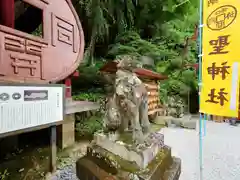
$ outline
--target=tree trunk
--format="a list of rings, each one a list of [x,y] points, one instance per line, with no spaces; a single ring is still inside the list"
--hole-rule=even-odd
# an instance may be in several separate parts
[[[94,56],[94,52],[96,40],[95,41],[96,37],[95,35],[92,35],[90,43],[88,48],[89,54],[88,53],[89,58],[88,56],[89,60],[88,58],[88,63],[90,66],[94,66],[95,64]]]

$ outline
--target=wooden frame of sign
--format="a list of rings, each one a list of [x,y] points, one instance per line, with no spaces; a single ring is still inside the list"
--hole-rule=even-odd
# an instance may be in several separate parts
[[[59,106],[60,111],[59,111],[59,119],[49,120],[42,119],[41,113],[42,111],[35,112],[38,116],[38,120],[42,121],[42,123],[34,120],[30,118],[29,121],[32,121],[25,125],[24,122],[15,122],[13,119],[12,127],[7,129],[7,126],[3,127],[0,130],[5,133],[0,133],[0,138],[3,138],[28,132],[30,132],[47,128],[50,128],[51,133],[50,134],[50,171],[52,172],[56,171],[57,147],[56,143],[57,141],[57,126],[62,124],[65,111],[64,109],[65,105],[64,96],[65,90],[63,85],[57,84],[48,84],[44,85],[34,84],[0,84],[0,107],[2,107],[0,111],[5,120],[12,119],[12,117],[7,117],[7,113],[2,112],[11,110],[12,114],[21,113],[21,108],[16,105],[19,104],[32,100],[25,100],[26,95],[25,92],[31,90],[35,97],[36,93],[41,93],[42,88],[45,91],[51,91],[51,87],[52,88],[56,87],[62,90],[55,96],[59,97]],[[44,101],[50,100],[49,101],[53,100],[49,95],[50,99],[37,99]],[[33,99],[33,100],[32,106],[38,102]],[[18,98],[14,98],[14,94],[18,94]],[[6,93],[8,98],[3,98]],[[16,104],[11,108],[11,103]],[[26,125],[29,128],[22,128]],[[4,87],[8,91],[4,92]],[[25,117],[23,112],[21,117]],[[28,94],[30,98],[32,96]],[[24,104],[23,104],[23,108],[25,108]],[[15,102],[16,101],[20,101],[22,102]],[[39,87],[41,90],[38,90]],[[4,121],[2,124],[4,125]]]

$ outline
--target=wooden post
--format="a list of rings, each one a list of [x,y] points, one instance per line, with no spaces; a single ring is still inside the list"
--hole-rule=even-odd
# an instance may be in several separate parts
[[[56,126],[51,126],[50,129],[51,133],[50,146],[51,151],[50,156],[50,172],[55,172],[56,170],[57,153],[57,147],[56,143],[57,139],[57,134],[56,130],[57,132]]]
[[[63,124],[58,126],[57,129],[57,144],[58,148],[59,148],[63,149],[68,147],[74,144],[75,142],[75,115],[73,114],[66,114],[64,117],[64,122]]]
[[[74,77],[79,77],[79,72],[77,71],[75,71],[72,75],[65,79],[65,83],[64,81],[66,88],[65,95],[66,99],[71,100],[72,98],[72,82],[71,78]]]
[[[14,0],[0,0],[0,24],[8,27],[14,28],[15,13],[14,4]]]
[[[65,78],[65,87],[66,85],[65,96],[66,100],[70,100],[72,97],[72,93],[71,86],[72,84],[71,79],[69,76],[66,80]]]
[[[0,0],[0,24],[11,28],[14,28],[15,18],[14,0]],[[5,137],[0,144],[0,146],[4,147],[9,151],[13,150],[14,148],[18,147],[18,135],[14,135],[16,136]]]
[[[58,140],[58,147],[63,149],[72,145],[75,143],[75,118],[74,114],[66,114],[64,117],[64,123],[57,128]],[[72,102],[72,82],[71,78],[75,77],[79,77],[79,72],[77,71],[76,70],[73,74],[64,80],[64,83],[66,87],[65,94],[65,98],[66,104],[65,104],[67,107],[67,104]]]

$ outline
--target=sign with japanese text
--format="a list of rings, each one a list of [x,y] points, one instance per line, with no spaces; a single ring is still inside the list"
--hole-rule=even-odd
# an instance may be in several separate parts
[[[215,115],[233,117],[238,117],[239,92],[240,50],[240,37],[239,33],[240,25],[240,18],[238,12],[240,9],[240,1],[234,0],[205,0],[203,7],[203,35],[202,66],[202,81],[200,105],[200,112]]]
[[[26,84],[10,85],[1,83],[0,86],[0,137],[5,135],[9,133],[22,131],[26,129],[33,129],[37,127],[39,128],[43,126],[48,127],[55,125],[62,121],[64,116],[64,86],[59,84],[57,85],[52,84],[50,85]]]

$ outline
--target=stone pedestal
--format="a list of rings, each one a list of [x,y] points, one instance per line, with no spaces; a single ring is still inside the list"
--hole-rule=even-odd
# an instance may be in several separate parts
[[[95,133],[94,138],[92,144],[96,145],[104,149],[106,149],[110,152],[120,157],[124,160],[136,163],[136,164],[140,169],[145,168],[146,168],[148,164],[152,161],[159,151],[163,148],[164,144],[164,135],[158,132],[153,132],[155,133],[151,133],[146,137],[145,144],[142,145],[138,147],[135,147],[131,142],[123,141],[123,137],[121,140],[121,136],[117,134],[111,135],[110,136],[103,133]]]
[[[64,115],[64,120],[63,124],[59,125],[57,129],[58,142],[58,148],[59,146],[62,150],[63,149],[72,145],[75,143],[75,121],[74,114]]]
[[[84,157],[78,160],[76,166],[77,175],[79,179],[89,179],[109,180],[107,179],[116,180],[174,180],[178,180],[180,176],[181,170],[181,163],[180,159],[171,156],[171,150],[169,147],[165,146],[148,165],[146,168],[137,170],[135,164],[130,162],[126,162],[119,157],[117,157],[109,152],[98,147],[93,147],[89,149],[88,154]],[[105,152],[105,156],[101,155]]]
[[[94,139],[88,148],[86,156],[78,160],[76,168],[79,179],[94,179],[105,180],[109,179],[114,180],[130,180],[134,179],[139,180],[178,180],[180,175],[181,169],[181,162],[179,158],[172,157],[171,152],[171,148],[165,145],[164,144],[164,136],[157,131],[149,134],[145,137],[145,143],[141,145],[136,146],[129,141],[125,141],[125,135],[97,133],[95,134]]]

